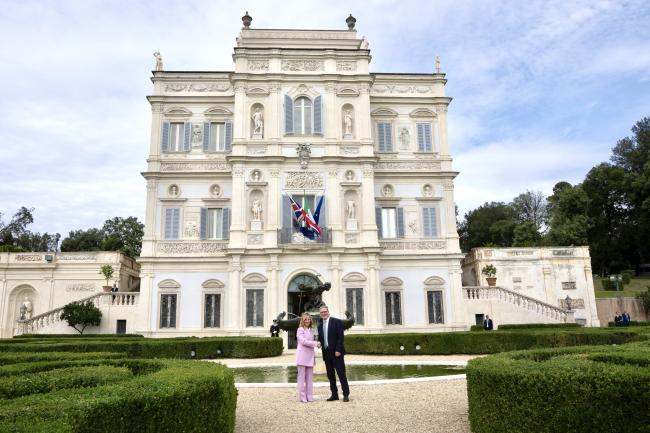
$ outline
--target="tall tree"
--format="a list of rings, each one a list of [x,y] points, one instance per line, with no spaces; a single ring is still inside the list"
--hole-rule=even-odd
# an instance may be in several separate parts
[[[122,217],[115,217],[106,221],[102,229],[106,237],[103,244],[103,249],[118,250],[131,257],[135,257],[140,255],[142,242],[142,238],[144,234],[144,224],[140,223],[136,217],[120,218]]]
[[[23,206],[15,213],[10,222],[5,224],[2,219],[2,215],[0,212],[0,251],[57,251],[60,237],[58,233],[51,234],[47,233],[34,233],[28,230],[26,227],[34,221],[33,214],[34,208],[28,208]]]
[[[96,228],[92,228],[87,230],[76,230],[70,231],[69,235],[61,243],[61,252],[86,251],[98,251],[102,249],[102,243],[105,238],[105,236],[102,230]]]
[[[546,229],[548,221],[548,215],[547,200],[544,194],[539,191],[532,191],[528,190],[514,198],[511,204],[519,223],[528,222],[526,232],[532,227],[540,234],[537,238],[541,239],[541,235]]]
[[[589,245],[588,233],[591,223],[587,215],[589,203],[589,198],[580,185],[573,187],[569,182],[558,182],[553,189],[553,194],[548,199],[549,229],[546,235],[546,243],[549,245],[567,246],[572,245]]]
[[[472,248],[476,247],[492,245],[497,246],[511,246],[514,235],[514,229],[516,225],[516,217],[512,208],[506,204],[501,202],[485,203],[478,208],[466,213],[464,219],[459,226],[459,235],[462,250],[468,251]]]

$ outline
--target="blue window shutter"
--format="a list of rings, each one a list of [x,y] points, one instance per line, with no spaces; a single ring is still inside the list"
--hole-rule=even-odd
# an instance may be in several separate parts
[[[425,151],[425,140],[424,125],[426,124],[421,123],[417,123],[416,125],[417,131],[417,135],[418,151],[422,152]]]
[[[225,150],[226,152],[230,152],[232,148],[232,122],[228,120],[225,124]]]
[[[378,206],[375,210],[376,222],[378,233],[378,238],[382,240],[382,209]]]
[[[431,208],[423,208],[423,231],[424,237],[430,237],[432,236],[431,231],[431,223],[430,212]]]
[[[223,225],[222,227],[223,239],[229,239],[230,223],[230,208],[223,208],[222,214],[223,222],[222,220]]]
[[[161,141],[161,151],[164,152],[168,152],[169,150],[169,140],[170,122],[163,122],[162,126]]]
[[[378,147],[378,151],[383,152],[385,151],[385,145],[386,147],[385,138],[385,124],[383,123],[377,123],[377,131]]]
[[[404,219],[404,209],[400,207],[400,208],[395,209],[397,210],[397,222],[396,220],[397,226],[397,237],[400,238],[404,238],[405,234]]]
[[[169,208],[165,210],[165,215],[164,232],[165,230],[164,238],[167,239],[171,239],[172,237],[172,225],[173,209]]]
[[[432,150],[432,143],[431,124],[427,123],[423,125],[424,127],[424,151],[429,152],[433,151]]]
[[[210,134],[210,123],[208,122],[204,122],[203,127],[203,151],[206,152],[209,150]]]
[[[439,237],[438,233],[437,228],[438,230],[437,219],[437,209],[435,208],[429,208],[430,220],[430,229],[431,237]]]
[[[180,209],[178,208],[174,208],[173,211],[173,218],[172,233],[173,239],[179,239],[180,237]]]
[[[319,94],[314,100],[313,106],[314,124],[313,122],[314,128],[314,134],[323,134],[323,127],[322,129],[323,121],[322,98]]]
[[[386,123],[385,126],[385,151],[389,152],[393,150],[392,137],[392,124],[390,123]]]
[[[200,237],[202,240],[207,238],[207,227],[208,213],[208,209],[206,208],[201,208],[200,211]]]
[[[289,95],[285,95],[284,100],[285,110],[285,134],[290,134],[294,132],[293,123],[294,110],[293,107],[293,101]]]
[[[184,137],[183,150],[187,152],[191,151],[191,134],[192,124],[189,122],[185,122],[184,125]]]

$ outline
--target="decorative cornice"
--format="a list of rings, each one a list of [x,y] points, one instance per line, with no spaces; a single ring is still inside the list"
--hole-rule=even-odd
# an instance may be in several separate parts
[[[228,163],[220,161],[208,161],[200,162],[166,162],[161,163],[160,170],[162,172],[181,172],[185,171],[200,172],[212,172],[216,171],[227,172],[231,171],[231,167]]]
[[[375,168],[378,171],[427,171],[440,170],[441,166],[440,162],[434,161],[427,162],[411,161],[380,161],[376,163]]]
[[[233,88],[230,82],[206,83],[193,83],[171,82],[165,84],[164,91],[167,92],[193,92],[220,93],[229,91]]]
[[[433,250],[442,249],[446,247],[446,241],[394,241],[380,240],[379,242],[380,246],[384,248],[384,250],[414,250],[418,251],[423,250]]]

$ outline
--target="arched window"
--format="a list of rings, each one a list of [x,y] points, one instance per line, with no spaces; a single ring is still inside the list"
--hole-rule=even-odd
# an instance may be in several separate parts
[[[294,102],[294,132],[298,134],[311,134],[312,130],[312,101],[306,97],[299,97]]]
[[[310,275],[303,274],[296,277],[289,283],[288,292],[299,292],[299,286],[302,284],[309,287],[314,287],[320,285],[320,282],[314,277]]]

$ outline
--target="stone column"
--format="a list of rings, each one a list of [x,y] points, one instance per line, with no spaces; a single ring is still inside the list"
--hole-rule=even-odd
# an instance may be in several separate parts
[[[355,106],[355,117],[354,121],[356,122],[355,131],[357,141],[358,140],[363,140],[372,143],[372,120],[370,114],[370,85],[366,83],[360,85],[360,95],[358,99],[358,106]]]
[[[600,321],[598,317],[597,310],[597,306],[595,296],[595,291],[593,283],[592,267],[589,261],[589,256],[587,255],[586,263],[584,266],[584,272],[586,285],[586,289],[587,299],[585,299],[585,308],[588,308],[588,319],[591,323],[587,324],[593,326],[600,326]]]
[[[340,203],[342,199],[338,182],[338,169],[331,167],[327,169],[326,190],[328,192],[326,200],[330,203],[326,203],[326,209],[328,209],[328,214],[327,223],[331,232],[332,246],[339,247],[344,246],[344,240],[343,225],[341,221],[341,212]]]
[[[441,216],[444,215],[444,222],[445,230],[440,234],[445,238],[447,242],[446,248],[448,253],[460,253],[459,238],[456,223],[454,189],[453,179],[445,179],[443,183],[443,199],[442,203],[443,209],[440,209]]]
[[[150,153],[150,158],[155,159],[159,158],[161,145],[162,121],[163,121],[162,108],[163,107],[162,103],[152,103],[151,107],[152,113],[151,133],[150,148],[149,155]]]
[[[141,255],[143,257],[154,256],[156,255],[155,246],[157,234],[155,231],[156,227],[157,203],[158,197],[157,198],[158,179],[148,179],[147,183],[145,224]]]
[[[383,329],[383,324],[381,316],[381,308],[383,300],[381,296],[381,292],[379,272],[380,268],[379,263],[379,258],[377,254],[368,254],[366,272],[368,276],[368,298],[365,302],[366,320],[366,326],[370,331],[374,330],[377,331]]]
[[[247,140],[248,138],[245,134],[247,119],[248,121],[249,111],[246,102],[246,85],[242,82],[236,82],[234,85],[234,106],[238,108],[234,110],[233,117],[233,145],[235,140]]]
[[[138,302],[139,308],[144,311],[144,318],[143,322],[139,323],[133,328],[137,330],[136,332],[141,333],[144,335],[149,335],[153,329],[157,329],[157,325],[152,326],[152,322],[158,318],[153,316],[158,311],[154,306],[154,297],[156,291],[153,285],[154,274],[151,269],[152,265],[150,264],[143,264],[141,272],[141,276],[140,293]]]
[[[282,129],[281,125],[282,119],[282,100],[280,97],[281,88],[279,83],[272,83],[269,88],[270,94],[268,107],[265,105],[264,120],[264,136],[266,140],[280,141],[281,137],[281,133]]]
[[[440,148],[439,150],[441,157],[448,157],[449,155],[448,135],[447,118],[447,104],[439,104],[435,106],[438,117],[439,132],[440,140]]]
[[[330,280],[332,285],[331,289],[331,293],[327,295],[328,302],[326,302],[330,309],[339,313],[339,314],[343,314],[345,310],[345,298],[344,293],[342,296],[342,290],[340,278],[340,273],[341,271],[339,259],[339,254],[331,254],[330,266],[328,268],[330,272]]]
[[[338,108],[336,93],[336,87],[334,82],[327,82],[325,86],[326,90],[326,95],[324,95],[325,115],[325,125],[324,137],[329,141],[339,141],[342,137],[338,137],[338,122],[340,122],[339,116],[337,112]],[[337,150],[337,146],[330,146],[326,151],[326,155],[335,155]]]
[[[7,314],[10,312],[6,311],[7,285],[7,280],[5,276],[1,276],[0,279],[0,336],[3,338],[9,338],[13,336],[13,328],[12,321],[7,320]]]
[[[246,205],[245,182],[243,164],[233,164],[232,171],[233,175],[232,180],[231,215],[230,238],[229,248],[244,248],[246,240],[245,237],[246,225]]]
[[[279,267],[277,254],[271,254],[269,257],[269,263],[267,268],[268,280],[267,296],[269,308],[269,315],[267,323],[271,322],[280,312],[285,310],[279,305],[280,299],[278,273]]]
[[[453,316],[449,318],[449,323],[452,327],[459,328],[465,327],[470,324],[467,321],[467,311],[466,300],[463,299],[462,286],[462,271],[460,266],[450,266],[449,271],[449,279],[448,286],[451,294],[450,298],[452,305],[451,309]]]
[[[378,246],[377,231],[377,226],[375,220],[375,208],[374,185],[374,172],[372,164],[365,164],[363,168],[362,184],[361,187],[362,219],[361,223],[362,235],[361,241],[363,246]]]
[[[549,266],[543,266],[542,270],[543,274],[543,279],[545,298],[543,301],[552,305],[557,305],[557,301],[553,299],[555,297],[552,285],[552,268]]]
[[[226,303],[227,307],[226,316],[226,331],[232,334],[239,334],[243,328],[245,311],[243,309],[243,295],[241,289],[241,273],[242,269],[239,254],[232,254],[229,269],[229,283],[226,292]]]
[[[268,247],[276,247],[278,240],[278,231],[281,227],[280,212],[287,211],[281,207],[281,190],[279,174],[279,169],[275,168],[271,168],[269,171],[269,180],[267,194],[267,202],[265,210],[264,208],[266,223],[266,232],[265,245]],[[288,203],[286,205],[288,208]]]

